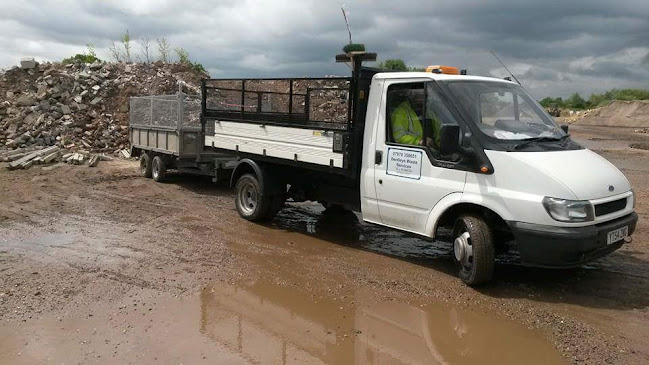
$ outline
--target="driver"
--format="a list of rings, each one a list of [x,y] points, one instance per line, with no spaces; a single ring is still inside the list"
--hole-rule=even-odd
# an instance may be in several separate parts
[[[426,118],[431,120],[431,126],[432,138],[428,137],[424,140],[423,137],[423,130],[421,122],[417,114],[412,107],[409,92],[406,90],[397,90],[390,95],[394,103],[397,107],[392,111],[391,118],[393,140],[399,144],[416,145],[424,145],[424,141],[428,147],[434,150],[439,150],[441,123],[440,118],[435,114],[433,105],[430,97],[427,101]]]
[[[396,143],[410,145],[422,145],[423,128],[417,114],[412,107],[408,95],[408,91],[404,90],[397,90],[392,93],[391,98],[397,107],[391,112],[392,134],[393,139]]]

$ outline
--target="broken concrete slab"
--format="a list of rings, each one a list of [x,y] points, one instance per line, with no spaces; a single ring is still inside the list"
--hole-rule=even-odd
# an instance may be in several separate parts
[[[96,167],[98,164],[100,160],[100,159],[99,155],[93,155],[88,162],[88,167]]]
[[[57,152],[54,152],[41,158],[42,162],[46,164],[51,162],[55,160],[54,159],[58,157],[60,153],[58,152],[60,151],[55,151]]]
[[[37,64],[34,58],[32,57],[26,57],[21,59],[20,64],[22,69],[33,69],[35,68]]]
[[[28,167],[32,165],[27,163],[36,158],[59,150],[59,147],[55,146],[51,146],[53,147],[49,147],[33,152],[32,152],[21,158],[17,160],[10,162],[7,166],[8,169],[25,168],[26,165]]]

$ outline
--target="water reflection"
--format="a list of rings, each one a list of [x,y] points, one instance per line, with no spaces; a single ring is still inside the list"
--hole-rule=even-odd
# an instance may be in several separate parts
[[[560,363],[561,359],[551,345],[531,331],[514,323],[459,309],[433,305],[423,307],[390,301],[377,303],[369,292],[356,293],[352,305],[328,300],[317,300],[303,296],[294,289],[258,282],[248,287],[214,285],[207,287],[201,294],[201,333],[252,363],[305,364],[448,364],[478,363],[483,364]]]

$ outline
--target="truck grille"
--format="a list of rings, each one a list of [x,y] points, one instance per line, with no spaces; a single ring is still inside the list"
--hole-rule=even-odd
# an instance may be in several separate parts
[[[627,202],[627,198],[623,198],[621,199],[596,205],[595,206],[595,212],[596,216],[600,216],[616,212],[622,210],[626,208]]]

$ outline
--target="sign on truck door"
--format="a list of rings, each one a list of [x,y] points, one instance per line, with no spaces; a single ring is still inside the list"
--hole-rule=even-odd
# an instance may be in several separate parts
[[[393,81],[389,84],[381,113],[385,113],[385,126],[377,127],[376,150],[382,153],[382,161],[374,166],[375,184],[381,222],[386,225],[421,234],[425,234],[427,220],[433,207],[446,195],[456,192],[462,192],[467,172],[440,165],[451,166],[459,156],[442,156],[438,153],[440,124],[456,124],[455,119],[440,101],[437,92],[432,83]]]

